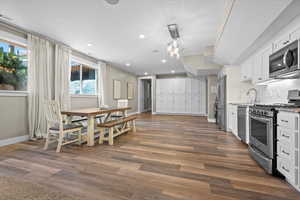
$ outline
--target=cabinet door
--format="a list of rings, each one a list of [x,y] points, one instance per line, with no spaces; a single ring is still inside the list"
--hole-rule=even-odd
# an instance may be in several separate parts
[[[291,32],[290,37],[290,41],[292,42],[296,40],[300,39],[300,27],[298,27],[298,28]]]
[[[262,63],[261,54],[255,54],[253,58],[253,83],[255,83],[259,82],[263,80],[262,69]]]
[[[241,80],[244,81],[251,81],[252,79],[252,75],[253,77],[252,73],[253,63],[253,58],[250,58],[244,62],[241,66]]]
[[[174,104],[173,108],[174,108],[173,112],[178,113],[185,113],[185,106],[186,108],[185,103],[186,105],[185,95],[179,94],[175,94],[174,97]]]
[[[230,104],[228,104],[227,116],[228,120],[227,127],[228,127],[228,131],[232,131],[233,129],[233,125],[232,112],[233,108],[232,110],[232,105]]]
[[[185,112],[187,113],[191,113],[192,111],[192,97],[191,93],[186,93],[185,97],[186,95],[185,102]]]
[[[290,42],[290,34],[286,34],[282,36],[277,40],[273,43],[273,52],[275,52],[280,49],[289,44]]]
[[[185,79],[181,78],[177,78],[179,79],[174,79],[173,84],[173,90],[175,94],[183,94],[181,95],[185,94],[186,87],[185,86]]]

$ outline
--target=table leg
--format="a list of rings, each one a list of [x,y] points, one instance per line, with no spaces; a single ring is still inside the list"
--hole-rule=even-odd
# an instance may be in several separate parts
[[[88,120],[87,135],[87,146],[94,146],[94,125],[95,127],[94,120],[95,122],[94,116],[88,116]]]

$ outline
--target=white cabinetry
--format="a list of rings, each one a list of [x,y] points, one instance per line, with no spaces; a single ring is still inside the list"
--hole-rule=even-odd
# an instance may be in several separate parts
[[[290,33],[290,41],[292,42],[300,38],[300,27],[297,28]]]
[[[253,57],[253,76],[252,81],[253,83],[257,83],[263,80],[262,77],[262,59],[260,54],[255,54]]]
[[[241,80],[244,81],[252,81],[253,85],[261,82],[266,81],[269,79],[269,56],[271,55],[272,51],[272,46],[269,46],[263,50],[253,55],[246,60],[241,66]]]
[[[252,79],[252,74],[253,60],[251,59],[249,59],[245,61],[241,66],[241,81],[251,81]]]
[[[232,132],[233,134],[237,136],[238,134],[237,119],[238,121],[237,109],[237,105],[233,104],[228,104],[227,117],[228,121],[226,122],[228,122],[227,127],[228,127],[228,131]]]
[[[206,79],[178,78],[168,78],[166,79],[157,79],[156,90],[156,113],[185,114],[197,114],[206,115]]]
[[[299,141],[300,143],[299,136],[299,113],[288,112],[284,111],[280,111],[278,114],[277,121],[278,126],[277,127],[277,167],[278,171],[282,173],[285,177],[287,181],[291,184],[300,192],[299,177],[300,179],[299,168]]]
[[[291,40],[290,38],[290,34],[284,34],[286,35],[282,35],[280,38],[273,42],[273,52],[274,52],[280,49],[289,44]]]

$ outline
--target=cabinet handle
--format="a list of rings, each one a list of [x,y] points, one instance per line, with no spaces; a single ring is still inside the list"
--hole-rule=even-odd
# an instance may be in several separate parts
[[[283,45],[290,43],[289,42],[289,40],[288,40],[284,42],[283,41]]]
[[[283,150],[282,150],[282,154],[283,153],[289,156],[291,154],[287,152]]]
[[[283,166],[282,165],[282,169],[283,169],[287,172],[289,173],[291,171],[287,169]]]
[[[282,136],[286,138],[290,138],[289,135],[282,134]]]
[[[258,80],[262,80],[262,78],[258,78]]]
[[[288,123],[288,121],[286,120],[280,120],[283,122]]]

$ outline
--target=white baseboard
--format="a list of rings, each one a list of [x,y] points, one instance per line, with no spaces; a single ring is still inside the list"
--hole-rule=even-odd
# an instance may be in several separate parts
[[[0,147],[9,145],[14,144],[21,142],[28,141],[29,139],[29,135],[24,135],[26,136],[21,136],[7,139],[1,140],[0,141]]]
[[[214,118],[207,118],[208,122],[213,123],[217,122],[216,121],[216,119]]]

